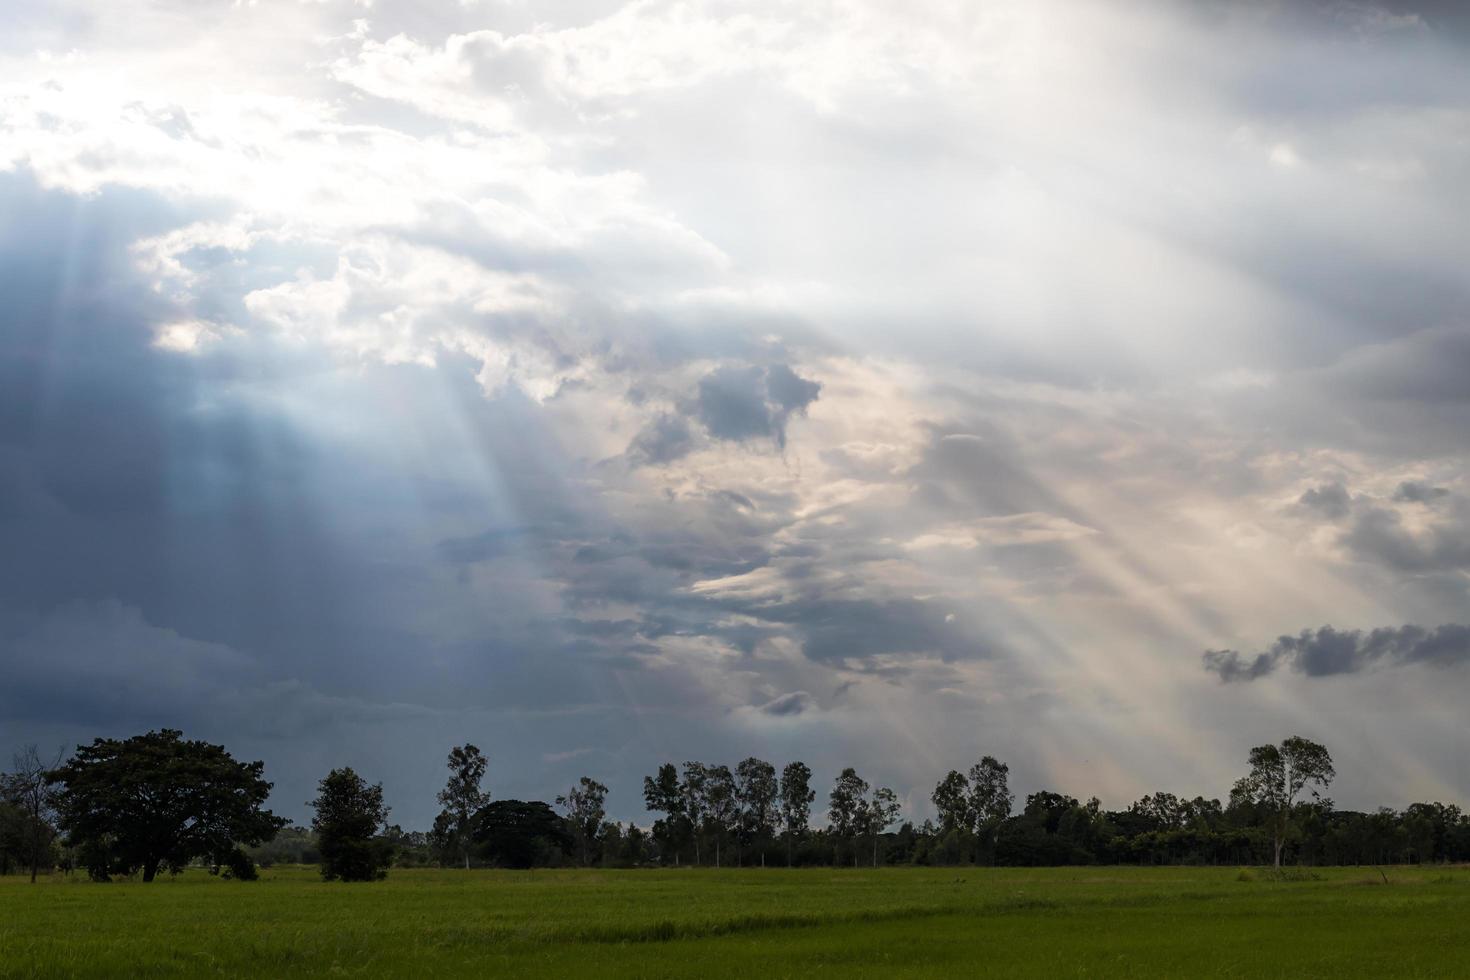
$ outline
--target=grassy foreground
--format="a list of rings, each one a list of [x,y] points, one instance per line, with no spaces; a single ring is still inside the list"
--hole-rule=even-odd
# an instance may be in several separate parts
[[[277,869],[255,883],[232,883],[196,871],[150,884],[51,880],[32,887],[21,877],[0,878],[0,977],[67,976],[618,976],[784,977],[788,976],[1221,977],[1470,977],[1470,869],[1417,868],[1375,869],[1325,869],[1318,880],[1280,881],[1235,869],[1168,868],[543,871],[532,872],[397,870],[385,882],[363,885],[323,884],[310,868]]]

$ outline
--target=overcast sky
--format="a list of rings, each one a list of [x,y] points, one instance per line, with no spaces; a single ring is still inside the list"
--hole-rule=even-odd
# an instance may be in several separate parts
[[[381,782],[399,823],[427,827],[449,747],[471,740],[487,752],[494,796],[549,799],[585,774],[609,784],[612,816],[644,820],[640,779],[663,761],[806,760],[824,792],[841,766],[895,788],[917,819],[941,775],[991,753],[1009,764],[1018,794],[1049,787],[1119,808],[1153,790],[1224,797],[1253,745],[1300,733],[1333,750],[1340,806],[1470,801],[1470,321],[1470,17],[1435,3],[792,2],[9,0],[0,39],[0,751],[174,726],[266,763],[278,812],[301,820],[318,777],[344,763]]]

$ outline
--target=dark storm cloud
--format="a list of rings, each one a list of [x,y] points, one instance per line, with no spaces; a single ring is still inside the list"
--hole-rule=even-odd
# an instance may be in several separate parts
[[[789,717],[799,715],[815,707],[815,699],[806,691],[795,691],[778,696],[760,706],[760,711],[765,714],[776,717]]]
[[[1456,572],[1470,569],[1470,513],[1456,513],[1422,530],[1414,531],[1407,527],[1403,518],[1396,510],[1376,506],[1361,513],[1341,539],[1356,557],[1411,574]]]
[[[1202,658],[1206,670],[1216,674],[1223,682],[1247,682],[1265,676],[1284,666],[1311,677],[1357,673],[1374,667],[1419,664],[1447,667],[1470,663],[1470,625],[1447,624],[1431,629],[1414,625],[1366,630],[1340,631],[1328,626],[1278,638],[1269,648],[1253,657],[1244,657],[1236,651],[1227,649],[1206,651]]]
[[[1309,489],[1303,493],[1298,502],[1301,506],[1311,509],[1332,520],[1340,519],[1350,513],[1351,499],[1346,488],[1340,483],[1332,483]]]
[[[791,416],[802,412],[819,396],[820,384],[797,376],[787,365],[778,364],[767,367],[727,365],[714,370],[699,382],[696,400],[696,415],[712,436],[718,439],[740,441],[762,437],[771,438],[778,447],[785,447],[786,425]]]
[[[659,415],[634,438],[627,451],[628,456],[633,463],[656,465],[673,461],[686,455],[694,448],[695,442],[687,420],[681,416],[665,413]]]
[[[1415,503],[1429,503],[1449,495],[1450,491],[1446,488],[1433,486],[1419,481],[1403,481],[1396,489],[1392,497],[1394,502]]]
[[[700,446],[702,437],[690,422],[695,422],[709,438],[735,443],[769,438],[779,450],[785,448],[788,423],[792,416],[802,414],[819,396],[821,384],[798,376],[788,365],[779,363],[767,366],[728,364],[716,368],[700,379],[692,397],[681,400],[678,413],[661,413],[648,422],[628,445],[625,455],[631,465],[662,465],[681,459]],[[636,403],[642,400],[643,393],[635,388],[629,399]]]

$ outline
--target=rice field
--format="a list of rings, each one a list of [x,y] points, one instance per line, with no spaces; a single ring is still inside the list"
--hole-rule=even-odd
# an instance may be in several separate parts
[[[0,977],[236,977],[399,976],[426,977],[929,977],[1470,977],[1470,868],[1322,869],[1284,881],[1255,870],[1208,868],[596,870],[506,871],[395,870],[384,883],[323,884],[311,868],[270,868],[254,883],[224,881],[195,870],[148,885],[126,881],[102,884],[55,876],[32,887],[22,876],[0,878]]]

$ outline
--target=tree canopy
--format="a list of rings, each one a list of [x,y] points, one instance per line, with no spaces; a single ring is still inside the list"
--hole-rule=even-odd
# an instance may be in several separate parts
[[[160,867],[178,869],[198,857],[243,869],[239,847],[255,846],[271,839],[286,822],[263,807],[272,785],[263,778],[263,762],[239,763],[221,746],[183,738],[179,730],[163,729],[122,740],[99,739],[79,748],[74,756],[51,774],[50,781],[62,787],[55,800],[59,825],[79,852],[80,862],[98,881],[141,869],[144,881],[152,881]]]
[[[324,880],[369,881],[384,878],[393,855],[393,845],[381,835],[389,812],[384,803],[381,783],[370,785],[350,767],[333,770],[319,782],[318,795],[310,804],[316,811],[311,826],[316,833],[321,857],[320,872]]]

